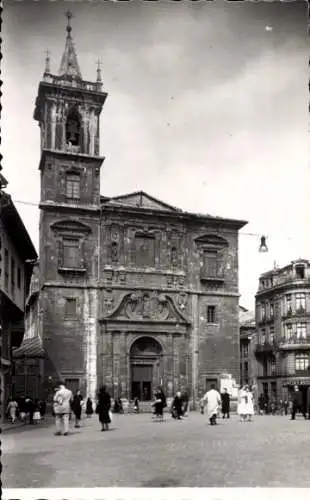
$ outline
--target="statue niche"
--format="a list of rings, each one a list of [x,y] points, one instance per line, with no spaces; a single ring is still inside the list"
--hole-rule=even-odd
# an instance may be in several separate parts
[[[150,267],[155,267],[155,240],[153,236],[144,236],[136,235],[135,240],[135,246],[136,266],[141,268]]]

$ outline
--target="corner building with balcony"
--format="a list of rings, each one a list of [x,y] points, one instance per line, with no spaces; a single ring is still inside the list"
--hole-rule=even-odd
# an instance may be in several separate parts
[[[51,380],[61,377],[73,391],[79,387],[85,395],[94,398],[99,385],[106,384],[113,396],[150,400],[157,385],[161,384],[168,397],[179,388],[188,391],[191,398],[198,400],[211,382],[218,382],[221,373],[230,373],[234,379],[239,379],[238,264],[238,230],[245,225],[244,221],[187,213],[141,192],[111,198],[100,196],[100,170],[104,159],[99,152],[99,117],[107,96],[104,91],[99,68],[96,83],[83,81],[72,39],[71,28],[68,24],[66,45],[58,77],[50,72],[49,61],[39,87],[34,116],[41,130],[41,148],[40,173],[41,177],[39,287],[40,322],[37,326],[37,333],[46,353],[44,369],[45,389]]]
[[[289,398],[296,385],[303,394],[303,400],[306,407],[310,406],[309,388],[310,384],[310,264],[308,260],[299,259],[280,269],[275,269],[261,275],[259,281],[259,288],[256,298],[256,316],[257,334],[255,350],[255,355],[257,360],[258,372],[259,392],[268,395],[269,399],[284,400]]]

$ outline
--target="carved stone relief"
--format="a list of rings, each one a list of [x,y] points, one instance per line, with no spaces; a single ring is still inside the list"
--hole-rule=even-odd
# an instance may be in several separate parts
[[[106,290],[104,294],[104,313],[106,317],[113,319],[125,319],[135,321],[139,321],[143,320],[150,321],[173,321],[177,323],[183,323],[188,321],[186,313],[187,301],[187,295],[182,293],[176,301],[170,296],[154,291],[147,292],[140,290],[127,294],[123,295],[121,299],[115,304],[112,290]]]
[[[177,303],[179,307],[182,311],[187,311],[188,303],[188,296],[186,293],[182,292],[178,294],[177,299]]]
[[[135,292],[128,297],[125,304],[125,309],[127,316],[131,319],[147,318],[151,319],[164,320],[168,318],[169,314],[169,306],[167,298],[163,294],[159,294],[156,292],[147,293],[139,292]]]
[[[114,304],[115,299],[114,298],[113,291],[110,289],[108,289],[104,291],[104,301],[103,299],[104,305],[104,312],[108,314],[113,310]]]

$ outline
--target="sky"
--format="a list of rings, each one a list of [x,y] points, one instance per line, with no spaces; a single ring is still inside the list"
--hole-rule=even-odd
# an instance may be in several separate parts
[[[240,304],[253,311],[259,275],[272,268],[275,261],[281,267],[298,258],[310,258],[310,206],[307,7],[305,2],[226,2],[156,1],[109,2],[28,0],[3,3],[3,62],[2,133],[3,173],[9,182],[8,188],[37,250],[38,240],[40,181],[38,168],[40,156],[39,127],[33,119],[34,105],[39,82],[43,75],[46,48],[51,51],[51,72],[57,75],[65,43],[66,9],[73,11],[72,28],[80,67],[85,80],[96,81],[96,60],[102,60],[104,88],[108,95],[101,117],[101,154],[106,157],[101,173],[101,194],[112,196],[142,190],[183,210],[245,220],[249,222],[240,232],[239,251],[239,272]],[[267,236],[268,253],[258,253],[261,234]]]

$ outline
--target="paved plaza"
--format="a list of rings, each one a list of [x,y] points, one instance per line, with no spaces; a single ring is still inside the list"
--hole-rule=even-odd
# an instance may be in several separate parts
[[[184,421],[174,421],[168,414],[164,423],[152,421],[151,415],[114,415],[113,430],[100,433],[97,417],[85,421],[85,425],[68,436],[55,437],[53,426],[32,429],[28,427],[7,432],[3,437],[3,488],[111,487],[257,487],[310,487],[310,448],[309,444],[310,422],[299,418],[290,422],[289,417],[273,416],[256,416],[252,423],[239,423],[237,415],[228,420],[219,420],[219,426],[209,427],[205,416],[193,412]]]

